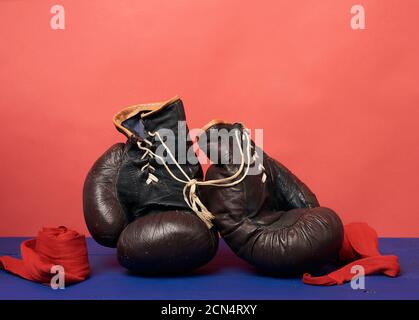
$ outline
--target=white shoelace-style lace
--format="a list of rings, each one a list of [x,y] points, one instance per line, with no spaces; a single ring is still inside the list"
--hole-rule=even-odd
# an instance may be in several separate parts
[[[150,136],[158,138],[175,165],[184,176],[186,180],[180,178],[175,175],[161,156],[156,154],[146,146],[141,143],[144,142],[150,146],[153,144],[144,138],[141,142],[137,142],[138,148],[145,151],[142,159],[147,156],[156,158],[160,160],[171,177],[177,181],[184,184],[183,192],[184,200],[188,205],[207,226],[209,229],[213,226],[212,221],[214,218],[213,214],[206,208],[196,193],[197,186],[207,186],[226,187],[233,186],[243,181],[249,171],[251,163],[250,158],[251,150],[251,144],[249,135],[247,130],[243,130],[242,140],[247,142],[246,154],[248,161],[245,169],[245,157],[241,145],[238,131],[235,132],[235,136],[238,144],[241,157],[241,161],[239,169],[230,177],[215,180],[199,181],[195,179],[191,179],[176,160],[169,148],[165,143],[158,132],[147,132]],[[158,178],[152,173],[156,169],[149,164],[145,164],[141,169],[142,171],[147,168],[151,171],[146,182],[148,184],[152,182],[158,182]],[[263,171],[262,181],[265,182],[266,178],[266,175]],[[244,174],[237,180],[230,182],[240,176],[244,169]],[[259,168],[261,170],[265,168],[260,163]],[[257,156],[255,152],[254,161]]]

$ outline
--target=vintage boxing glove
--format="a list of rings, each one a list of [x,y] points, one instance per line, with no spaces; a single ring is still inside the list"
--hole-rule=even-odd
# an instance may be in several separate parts
[[[224,239],[235,253],[261,271],[282,275],[295,275],[317,269],[335,258],[343,240],[343,226],[337,214],[330,209],[319,206],[317,199],[307,186],[279,162],[271,158],[254,144],[245,128],[240,124],[230,124],[219,121],[214,121],[204,127],[204,131],[199,137],[199,146],[214,163],[209,168],[205,177],[205,185],[200,186],[203,201],[207,208],[215,217],[215,224]]]
[[[116,247],[119,263],[131,271],[149,274],[161,274],[186,272],[199,267],[210,261],[215,254],[218,247],[218,234],[212,226],[210,214],[200,209],[200,203],[197,192],[193,186],[195,179],[202,179],[202,169],[192,149],[182,101],[178,97],[162,103],[138,105],[124,109],[114,117],[114,123],[117,129],[129,138],[125,144],[119,143],[114,145],[99,158],[88,173],[84,186],[83,199],[85,220],[91,234],[96,241],[105,246]]]

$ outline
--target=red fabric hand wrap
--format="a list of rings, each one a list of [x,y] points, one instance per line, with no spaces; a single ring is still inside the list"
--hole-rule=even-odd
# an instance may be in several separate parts
[[[341,248],[339,254],[340,261],[348,264],[341,268],[327,275],[317,277],[313,277],[307,273],[303,275],[303,282],[307,284],[316,285],[331,285],[342,284],[345,282],[351,281],[355,274],[351,273],[351,268],[356,265],[362,266],[365,271],[365,275],[376,273],[382,273],[391,277],[396,277],[400,272],[400,267],[397,256],[391,255],[382,256],[378,249],[378,237],[376,231],[365,223],[352,223],[344,226],[344,240]]]
[[[21,252],[22,260],[7,256],[0,257],[0,267],[10,272],[29,280],[50,285],[50,280],[55,274],[51,272],[51,267],[55,265],[61,265],[65,270],[65,285],[82,281],[86,279],[90,273],[85,236],[78,233],[65,227],[60,227],[56,228],[43,228],[38,234],[37,238],[22,242],[21,247]]]

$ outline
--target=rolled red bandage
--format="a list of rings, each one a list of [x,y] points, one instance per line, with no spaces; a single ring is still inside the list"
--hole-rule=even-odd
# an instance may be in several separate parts
[[[63,267],[64,271],[66,285],[82,281],[88,277],[90,272],[85,236],[73,230],[61,226],[57,228],[43,228],[35,239],[27,240],[21,243],[21,254],[22,260],[7,256],[0,257],[0,267],[12,273],[31,281],[43,283],[49,285],[51,280],[55,273],[51,272],[52,267],[58,265]]]
[[[378,237],[375,230],[365,223],[352,223],[344,226],[344,240],[339,253],[339,258],[341,262],[348,264],[339,269],[324,276],[314,277],[307,273],[303,277],[303,282],[307,284],[316,285],[331,285],[342,284],[352,280],[355,275],[352,271],[353,266],[358,265],[364,268],[365,275],[377,273],[381,273],[391,277],[396,277],[400,272],[400,267],[397,256],[393,255],[381,255],[378,249]]]

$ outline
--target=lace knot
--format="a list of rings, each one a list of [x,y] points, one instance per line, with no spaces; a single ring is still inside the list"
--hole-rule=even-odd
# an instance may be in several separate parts
[[[177,161],[175,157],[161,137],[158,131],[154,132],[148,132],[150,137],[157,138],[166,150],[173,162],[186,179],[181,179],[174,174],[165,161],[165,159],[151,150],[152,143],[146,139],[137,142],[138,147],[145,152],[142,158],[149,157],[159,159],[171,177],[175,180],[184,184],[183,192],[184,200],[191,209],[207,226],[210,229],[213,225],[212,221],[214,218],[213,214],[208,210],[202,202],[197,194],[197,185],[221,187],[226,187],[235,185],[243,181],[249,172],[250,164],[250,151],[251,147],[250,138],[248,133],[245,129],[241,138],[236,131],[236,139],[239,147],[241,158],[241,163],[239,169],[232,176],[216,180],[200,181],[194,178],[190,178]],[[240,140],[247,141],[246,148],[246,155],[248,160],[246,166],[245,156],[241,146]],[[147,180],[147,184],[158,181],[157,177],[150,172]],[[149,165],[145,165],[142,169],[146,169],[154,171],[155,169]]]

